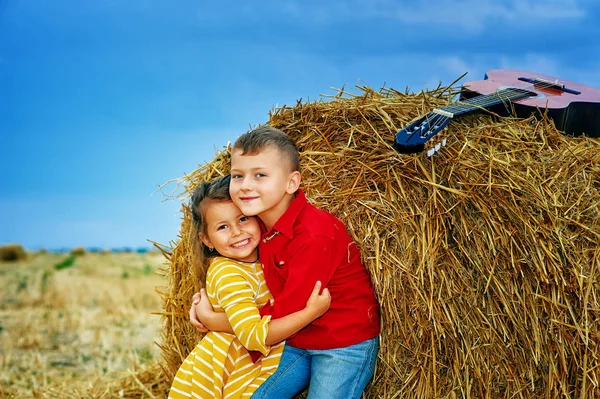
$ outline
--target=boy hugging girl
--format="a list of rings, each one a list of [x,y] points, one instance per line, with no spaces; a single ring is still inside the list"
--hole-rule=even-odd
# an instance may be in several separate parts
[[[271,361],[270,350],[282,351],[273,339],[265,341],[268,331],[279,318],[295,326],[276,335],[282,340],[287,337],[276,371],[269,373],[265,381],[249,381],[244,394],[221,397],[290,398],[309,387],[308,398],[359,398],[373,374],[379,346],[379,309],[371,282],[355,244],[347,232],[344,224],[328,212],[318,209],[309,203],[300,187],[299,154],[294,142],[283,132],[269,126],[262,126],[239,137],[232,148],[229,192],[232,204],[238,208],[241,217],[255,219],[260,229],[260,239],[258,243],[259,269],[256,277],[264,280],[274,300],[256,304],[256,319],[263,327],[262,349],[259,354],[251,347],[245,349],[254,367],[260,367],[261,361]],[[221,334],[237,334],[234,324],[215,298],[203,291],[195,296],[190,313],[190,321],[200,331],[217,331]],[[190,396],[200,396],[191,381]],[[220,378],[226,388],[229,375],[225,373]],[[242,228],[237,227],[229,232],[239,235]],[[239,245],[239,240],[231,245]]]

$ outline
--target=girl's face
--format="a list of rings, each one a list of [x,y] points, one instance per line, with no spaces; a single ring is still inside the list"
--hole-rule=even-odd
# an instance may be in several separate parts
[[[210,201],[204,206],[206,224],[207,224],[206,234],[200,232],[200,237],[205,245],[215,249],[220,255],[246,262],[253,262],[257,260],[258,256],[257,247],[259,243],[261,235],[260,228],[257,221],[254,217],[246,217],[232,201]]]

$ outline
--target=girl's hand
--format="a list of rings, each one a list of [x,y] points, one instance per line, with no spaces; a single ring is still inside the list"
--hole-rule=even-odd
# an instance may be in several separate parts
[[[202,323],[199,319],[196,310],[197,305],[201,302],[201,294],[202,293],[198,292],[194,294],[192,304],[190,308],[189,315],[191,324],[201,333],[205,333],[209,331]],[[208,302],[206,295],[204,295],[205,302]],[[205,290],[203,289],[200,291],[202,292]]]
[[[321,285],[321,281],[317,281],[313,290],[306,304],[305,310],[315,319],[321,316],[329,309],[331,302],[331,297],[328,288],[324,288],[320,294]]]
[[[194,302],[190,311],[190,320],[196,329],[201,332],[206,332],[210,331],[219,332],[223,332],[231,334],[235,333],[230,324],[226,312],[215,312],[209,299],[205,289],[201,289],[200,293],[194,294]]]

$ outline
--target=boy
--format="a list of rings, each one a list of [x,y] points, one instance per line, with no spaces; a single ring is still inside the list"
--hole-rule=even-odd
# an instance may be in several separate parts
[[[260,314],[278,318],[303,308],[317,280],[330,290],[331,304],[329,311],[288,340],[278,370],[254,393],[253,398],[278,398],[291,397],[309,386],[309,398],[359,398],[372,376],[379,346],[379,309],[369,277],[362,263],[356,246],[348,234],[343,223],[332,215],[311,205],[300,188],[299,155],[295,144],[285,133],[269,126],[262,126],[239,137],[232,148],[230,193],[233,201],[246,216],[258,215],[262,232],[259,253],[267,285],[275,300],[273,305],[264,307]],[[201,326],[194,313],[190,313],[192,325]]]

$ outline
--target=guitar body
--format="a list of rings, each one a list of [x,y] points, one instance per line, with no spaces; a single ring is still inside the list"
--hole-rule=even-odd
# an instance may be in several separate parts
[[[477,95],[484,95],[491,94],[504,87],[517,87],[522,88],[526,86],[528,90],[537,96],[513,101],[514,108],[517,117],[527,118],[533,113],[537,113],[538,109],[544,113],[547,109],[547,114],[554,122],[557,129],[568,135],[577,136],[584,134],[591,137],[600,137],[600,89],[595,88],[564,80],[559,80],[565,87],[581,93],[577,94],[567,92],[542,84],[529,84],[520,80],[519,77],[531,77],[553,82],[558,80],[554,77],[518,70],[491,70],[486,73],[485,80],[468,82],[463,85],[464,91],[461,95],[461,100],[471,98]],[[492,111],[506,116],[510,114],[510,108],[502,103],[488,108]]]
[[[592,137],[600,137],[600,89],[594,88],[573,82],[557,79],[550,76],[518,70],[491,70],[486,73],[484,80],[464,83],[459,101],[443,108],[434,110],[428,114],[415,120],[396,134],[394,146],[399,152],[412,153],[424,150],[425,144],[449,124],[451,120],[464,114],[486,110],[505,116],[515,113],[517,117],[527,118],[533,113],[545,113],[554,123],[557,129],[570,136],[586,135]],[[430,148],[427,155],[431,155],[446,143],[443,141]]]

